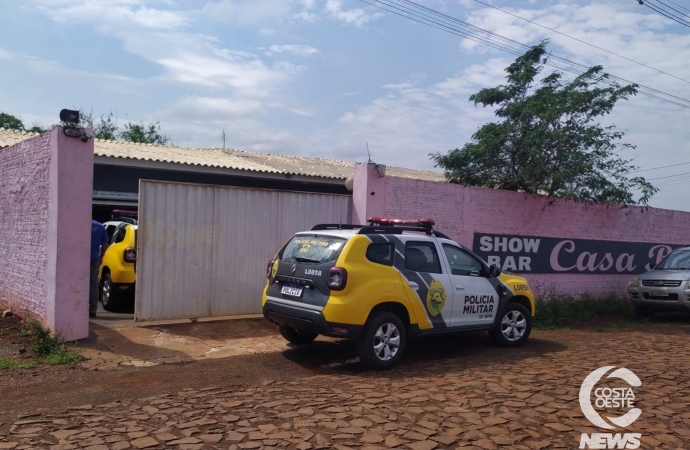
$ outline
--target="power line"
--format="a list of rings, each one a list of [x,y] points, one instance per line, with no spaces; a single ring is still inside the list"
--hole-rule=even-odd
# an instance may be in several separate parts
[[[683,184],[690,182],[690,178],[685,177],[677,180],[673,180],[657,184],[656,186],[659,187],[665,187]]]
[[[643,1],[641,4],[651,9],[675,22],[687,27],[690,27],[690,23],[684,23],[681,21],[679,21],[677,17],[671,15],[667,12],[663,11],[663,10],[658,8]]]
[[[577,38],[527,19],[505,10],[479,0],[474,0],[481,4],[517,18],[553,32],[587,45],[606,52],[634,63],[653,70],[657,72],[677,79],[690,84],[690,80],[685,79],[674,75],[664,71],[627,57],[606,49]]]
[[[670,3],[674,4],[676,6],[680,7],[680,8],[685,10],[689,12],[687,13],[690,13],[690,9],[687,8],[671,0],[666,0]]]
[[[453,17],[416,3],[410,0],[401,0],[418,8],[414,10],[404,6],[398,7],[388,4],[393,0],[372,0],[423,19],[443,26],[445,31],[449,28],[466,36],[468,30],[460,30],[445,23],[440,23],[435,20],[429,19],[429,14],[419,13],[419,9],[429,11],[442,19],[436,20],[450,20],[466,28],[472,28],[474,32],[479,31],[490,36],[490,38],[475,35],[468,39],[478,42],[484,43],[500,50],[508,51],[513,54],[521,54],[532,47],[488,30],[470,24]],[[690,107],[690,100],[680,97],[642,85],[638,85],[640,94],[645,96],[664,101],[686,108]],[[585,65],[551,54],[546,64],[561,70],[573,73],[579,76],[589,68]],[[384,10],[436,28],[437,27],[383,7],[379,5],[370,3],[364,0],[360,1]],[[495,37],[515,44],[519,47],[502,44],[503,47],[509,47],[509,49],[495,47],[496,42],[489,39]],[[609,74],[605,75],[630,84],[634,82]],[[607,85],[614,86],[611,82],[602,81]],[[576,70],[573,66],[581,67],[581,71]]]
[[[362,2],[378,8],[409,19],[422,24],[427,25],[440,30],[448,32],[455,35],[467,38],[476,42],[485,44],[497,49],[505,51],[513,54],[519,56],[522,52],[506,46],[502,46],[498,43],[487,42],[478,39],[474,36],[461,30],[458,30],[442,24],[443,28],[428,23],[389,9],[384,8],[378,5],[369,2],[365,0],[359,0]],[[374,1],[381,1],[379,0],[371,0]]]
[[[443,13],[419,4],[411,0],[398,0],[430,12],[435,15],[447,18],[464,26],[468,26],[479,31],[504,39],[517,44],[522,49],[518,51],[523,52],[531,48],[530,46],[482,28],[473,25]],[[629,84],[637,84],[641,90],[646,90],[681,101],[688,105],[682,105],[674,101],[669,102],[686,108],[690,104],[690,100],[660,91],[644,85],[638,84],[626,79],[609,74],[606,74],[610,77]],[[590,67],[552,54],[550,58],[555,59],[574,66],[578,66],[585,71]],[[577,72],[570,68],[566,68],[548,63],[546,64],[570,72],[579,75],[583,72]],[[639,93],[655,99],[664,100],[655,95],[643,92]],[[383,0],[373,0],[385,4]],[[612,85],[612,82],[607,84]]]
[[[642,172],[649,171],[666,168],[673,167],[690,164],[690,162],[684,162],[682,163],[674,164],[663,166],[655,167],[646,169],[636,170],[629,173],[637,173]]]
[[[658,3],[660,3],[670,9],[682,15],[681,16],[688,16],[688,14],[680,11],[665,3],[661,0],[652,0],[655,1]],[[685,20],[684,18],[683,20]]]
[[[662,179],[666,179],[675,177],[680,176],[686,175],[690,175],[690,172],[685,172],[687,173],[682,173],[678,174],[665,176],[652,178],[649,178],[648,181]]]
[[[410,0],[401,0],[411,6],[405,6],[398,3],[391,4],[394,0],[373,0],[376,4],[365,0],[360,0],[361,2],[440,30],[519,56],[532,47],[520,42],[468,23],[430,8],[420,5]],[[690,108],[690,100],[646,86],[637,84],[638,90],[639,94],[686,108]],[[585,65],[551,54],[546,64],[555,68],[575,74],[579,76],[589,68]],[[609,74],[604,76],[630,84],[636,84],[626,79]],[[610,86],[615,86],[614,82],[599,80]],[[459,25],[448,24],[448,20]]]

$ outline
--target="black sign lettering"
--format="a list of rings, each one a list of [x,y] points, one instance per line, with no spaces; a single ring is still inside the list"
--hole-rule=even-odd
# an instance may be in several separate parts
[[[651,269],[664,259],[674,249],[681,246],[676,244],[666,244],[631,242],[560,238],[474,233],[473,250],[486,261],[499,267],[504,271],[518,273],[571,273],[594,274],[639,274]]]
[[[463,314],[489,314],[493,313],[494,303],[494,297],[490,295],[471,295],[464,298]]]

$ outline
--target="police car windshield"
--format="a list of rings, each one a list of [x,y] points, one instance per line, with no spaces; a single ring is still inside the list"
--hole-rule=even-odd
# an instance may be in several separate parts
[[[666,259],[661,262],[655,269],[658,270],[690,270],[690,250],[679,250],[672,253],[668,255]]]
[[[286,247],[280,260],[286,262],[323,263],[335,261],[346,241],[345,239],[331,236],[309,235],[295,235]]]

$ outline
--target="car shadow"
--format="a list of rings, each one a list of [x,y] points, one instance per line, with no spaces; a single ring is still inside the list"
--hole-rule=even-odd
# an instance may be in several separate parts
[[[274,335],[278,333],[277,328],[272,324],[263,318],[220,319],[216,320],[206,318],[205,320],[196,322],[187,321],[180,323],[165,324],[139,325],[141,328],[153,329],[164,332],[168,334],[183,337],[193,336],[198,339],[224,341],[236,339],[242,339]]]
[[[531,337],[523,346],[516,348],[505,348],[494,345],[486,333],[467,332],[441,335],[423,336],[409,342],[401,362],[391,371],[385,372],[389,377],[408,376],[410,371],[424,370],[432,366],[436,372],[453,372],[464,367],[475,367],[488,364],[517,362],[522,359],[544,357],[550,354],[566,350],[566,345],[548,340]],[[307,346],[292,346],[283,352],[283,356],[290,361],[306,369],[319,373],[336,373],[363,374],[369,372],[357,359],[354,341],[320,339]]]
[[[133,341],[121,333],[116,329],[111,328],[91,322],[90,327],[89,338],[77,343],[79,347],[105,353],[111,353],[119,359],[128,360],[134,360],[149,361],[153,360],[160,361],[166,360],[177,361],[184,361],[190,359],[185,353],[172,349],[152,346],[147,344]]]

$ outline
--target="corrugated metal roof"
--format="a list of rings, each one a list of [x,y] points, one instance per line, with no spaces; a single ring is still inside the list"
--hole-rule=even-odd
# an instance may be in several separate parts
[[[212,148],[193,148],[155,145],[95,139],[95,152],[97,156],[202,166],[269,173],[309,176],[338,179],[345,179],[353,175],[354,163],[340,160],[250,152],[239,150]],[[387,166],[387,174],[398,177],[435,181],[446,180],[441,172]],[[0,128],[0,148],[5,147],[35,136],[36,133],[22,132]]]
[[[13,130],[7,129],[0,127],[0,148],[2,148],[13,145],[17,143],[30,138],[38,134],[37,133],[22,131]]]

